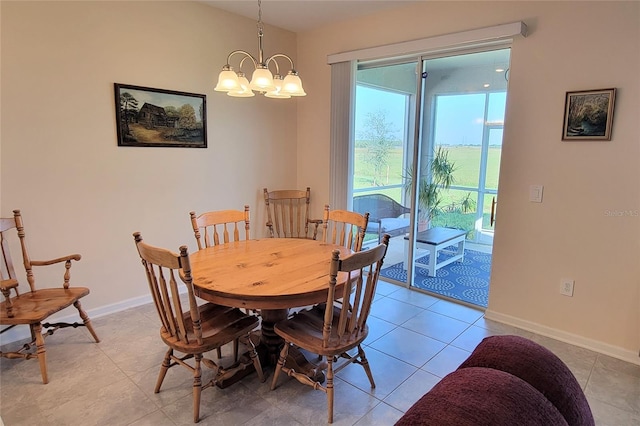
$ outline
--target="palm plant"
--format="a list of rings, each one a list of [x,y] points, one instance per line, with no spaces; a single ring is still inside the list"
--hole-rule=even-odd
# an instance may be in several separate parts
[[[416,177],[415,170],[412,166],[406,169],[404,177],[404,189],[409,192],[413,185],[415,178],[419,176],[418,199],[419,217],[428,222],[436,215],[446,208],[442,204],[443,200],[442,191],[448,189],[455,181],[454,173],[456,169],[455,163],[448,158],[448,151],[441,146],[436,149],[434,157],[430,160],[427,167]],[[475,202],[468,193],[467,195],[460,203],[463,213],[475,208]]]

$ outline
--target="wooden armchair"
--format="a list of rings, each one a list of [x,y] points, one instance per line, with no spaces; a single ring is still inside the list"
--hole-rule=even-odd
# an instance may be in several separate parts
[[[274,331],[285,340],[271,383],[271,390],[275,390],[281,371],[302,383],[327,393],[328,409],[328,422],[333,423],[334,391],[334,374],[351,363],[361,364],[369,379],[372,389],[376,386],[364,351],[361,345],[368,335],[367,321],[373,299],[375,295],[379,274],[388,245],[389,237],[386,233],[381,244],[368,250],[357,252],[341,260],[339,251],[333,251],[330,268],[329,290],[326,302],[295,314],[289,319],[276,323]],[[303,373],[298,372],[286,365],[291,344],[327,358],[326,386]],[[338,273],[348,274],[347,283],[339,294],[335,293]],[[338,298],[342,298],[351,302],[337,306],[332,302]],[[340,357],[347,361],[334,370],[333,365]],[[357,347],[357,353],[353,356],[347,352]]]
[[[328,242],[342,245],[355,251],[361,251],[369,218],[369,213],[360,214],[360,213],[343,210],[330,210],[329,205],[325,205],[322,224],[323,228],[323,242]]]
[[[29,325],[32,341],[14,352],[0,352],[0,357],[11,358],[38,359],[43,383],[48,384],[48,377],[46,361],[46,352],[44,339],[60,328],[86,326],[96,342],[100,341],[87,314],[82,308],[79,299],[89,294],[90,290],[85,287],[70,287],[70,269],[73,261],[79,261],[81,257],[78,253],[54,259],[42,261],[30,259],[26,246],[25,233],[20,210],[13,210],[14,218],[0,218],[0,241],[2,257],[0,290],[5,298],[0,304],[0,325],[8,325],[0,333],[4,332],[18,325]],[[23,293],[19,293],[19,285],[9,250],[8,231],[16,228],[22,251],[23,261],[30,289]],[[47,266],[59,263],[64,263],[64,274],[62,278],[62,285],[56,288],[37,288],[33,268],[37,266]],[[47,318],[71,305],[75,306],[83,323],[41,323]],[[42,327],[48,330],[43,334]]]
[[[319,226],[323,221],[309,218],[310,192],[310,188],[308,186],[305,191],[299,190],[278,190],[269,192],[266,187],[263,189],[264,197],[267,213],[267,221],[266,225],[269,231],[270,237],[285,238],[301,238],[316,239]]]
[[[253,365],[261,381],[264,381],[261,365],[254,346],[248,334],[259,325],[258,317],[247,315],[238,309],[209,303],[198,306],[194,293],[187,247],[181,245],[179,254],[144,243],[139,232],[135,232],[134,238],[145,272],[152,297],[161,322],[160,337],[169,348],[164,358],[155,387],[155,393],[159,392],[168,369],[177,365],[182,365],[193,373],[193,414],[194,422],[199,422],[199,415],[201,391],[231,377],[248,366]],[[250,361],[237,363],[233,368],[224,369],[212,360],[204,358],[203,354],[245,336],[250,349]],[[214,377],[203,386],[201,378],[201,363],[215,371]],[[188,301],[183,309],[178,286],[180,280],[185,284],[188,294]],[[196,361],[194,367],[185,361],[192,358]],[[181,352],[184,356],[174,355],[174,351]]]

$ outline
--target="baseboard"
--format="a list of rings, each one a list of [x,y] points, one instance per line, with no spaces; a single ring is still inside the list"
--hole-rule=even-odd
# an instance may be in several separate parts
[[[485,312],[484,318],[513,326],[567,343],[587,349],[625,361],[633,364],[640,365],[640,358],[637,352],[611,345],[570,333],[508,315],[499,313],[488,309]]]
[[[610,356],[633,364],[640,365],[640,358],[636,352],[573,334],[508,315],[499,313],[488,309],[484,315],[487,319],[513,326],[564,342]],[[109,315],[152,302],[150,294],[133,298],[120,302],[92,309],[87,311],[90,318],[94,319]],[[16,327],[0,335],[0,345],[30,338],[29,327]],[[78,320],[77,312],[60,317],[52,316],[51,319],[59,322],[74,322]]]
[[[87,313],[92,320],[152,302],[151,295],[146,295],[133,298],[120,302],[88,310]],[[28,326],[16,326],[0,335],[0,345],[2,345],[25,339],[30,339],[31,335]],[[67,322],[71,323],[80,321],[77,310],[74,308],[65,310],[65,316],[52,315],[46,322]]]

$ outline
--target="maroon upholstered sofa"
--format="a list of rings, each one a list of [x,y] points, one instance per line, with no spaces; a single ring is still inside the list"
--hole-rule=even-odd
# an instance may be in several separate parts
[[[480,426],[484,425],[553,426],[558,425],[581,426],[595,426],[594,420],[587,400],[577,381],[567,366],[553,353],[539,344],[521,337],[509,335],[486,337],[458,369],[445,377],[409,409],[395,426],[423,425],[438,426]]]

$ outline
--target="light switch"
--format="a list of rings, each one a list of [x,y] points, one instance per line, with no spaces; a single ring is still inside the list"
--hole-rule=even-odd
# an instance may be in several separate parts
[[[540,203],[542,202],[543,192],[543,186],[541,185],[531,185],[530,188],[529,200],[532,202],[536,202]]]

